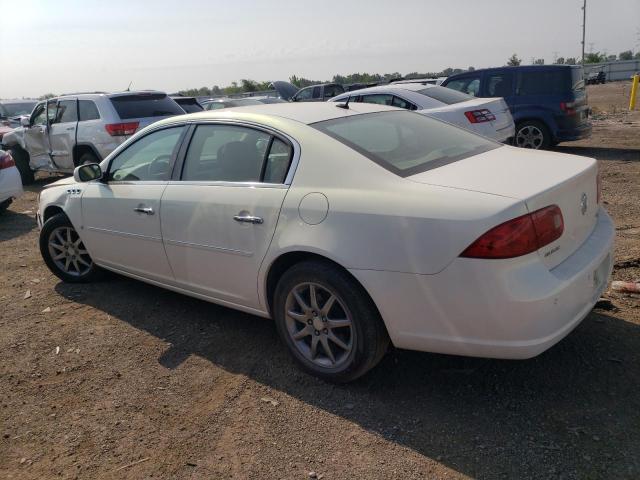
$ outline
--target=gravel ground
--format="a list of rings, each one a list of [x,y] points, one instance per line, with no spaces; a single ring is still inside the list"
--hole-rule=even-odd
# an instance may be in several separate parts
[[[0,478],[55,478],[286,479],[401,478],[640,478],[640,298],[607,292],[608,299],[562,342],[532,361],[497,361],[392,350],[374,371],[348,387],[329,385],[298,372],[279,343],[271,322],[116,276],[103,283],[75,286],[61,283],[46,269],[37,249],[38,230],[34,218],[38,190],[52,179],[41,179],[0,218]],[[593,138],[557,147],[558,151],[597,157],[603,174],[604,199],[618,227],[614,279],[640,279],[640,113],[624,113],[629,84],[618,83],[590,88],[590,99],[595,111]]]

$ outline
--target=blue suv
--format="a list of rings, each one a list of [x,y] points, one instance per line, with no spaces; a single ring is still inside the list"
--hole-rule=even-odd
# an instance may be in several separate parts
[[[579,140],[590,136],[592,128],[589,119],[589,110],[582,67],[563,65],[531,65],[533,66],[503,67],[478,70],[450,76],[441,85],[478,97],[503,97],[509,107],[516,125],[515,146],[538,149],[553,146],[560,142]]]

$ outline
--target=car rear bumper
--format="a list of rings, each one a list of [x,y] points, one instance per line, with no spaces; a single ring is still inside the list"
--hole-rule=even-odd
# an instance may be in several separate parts
[[[592,132],[592,126],[590,122],[588,122],[574,128],[563,130],[558,130],[556,133],[556,141],[559,142],[570,141],[574,141],[590,137]]]
[[[559,341],[575,328],[590,311],[607,285],[613,263],[613,244],[615,229],[608,214],[601,208],[596,226],[586,241],[562,263],[550,270],[541,262],[537,252],[518,259],[498,260],[485,260],[457,258],[443,271],[434,275],[423,275],[365,270],[350,270],[369,292],[380,311],[394,345],[399,348],[450,354],[496,358],[524,359],[538,355]]]
[[[0,202],[13,198],[19,197],[23,194],[23,190],[21,178],[18,170],[15,166],[4,169],[0,172]]]

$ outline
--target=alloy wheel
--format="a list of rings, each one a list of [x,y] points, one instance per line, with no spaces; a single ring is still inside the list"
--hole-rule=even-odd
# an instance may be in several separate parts
[[[82,241],[75,230],[71,227],[65,226],[53,229],[49,236],[48,243],[48,250],[52,260],[56,266],[63,272],[72,276],[80,277],[88,273],[91,269],[93,265],[92,260]]]
[[[527,125],[518,130],[516,137],[516,146],[523,148],[538,149],[542,146],[544,140],[544,136],[543,132],[539,128],[534,125]]]
[[[324,286],[312,282],[297,284],[288,294],[285,304],[285,318],[287,330],[291,340],[297,349],[306,359],[319,366],[331,368],[339,367],[347,361],[354,347],[355,337],[355,332],[350,312],[336,294]]]

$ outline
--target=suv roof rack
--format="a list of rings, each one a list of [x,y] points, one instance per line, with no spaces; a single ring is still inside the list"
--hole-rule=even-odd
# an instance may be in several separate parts
[[[106,94],[109,92],[99,91],[90,91],[86,92],[79,92],[65,93],[58,95],[52,98],[74,95],[93,94]]]

